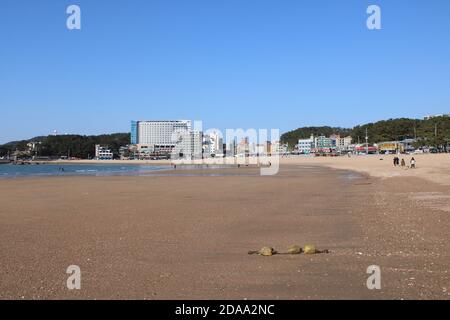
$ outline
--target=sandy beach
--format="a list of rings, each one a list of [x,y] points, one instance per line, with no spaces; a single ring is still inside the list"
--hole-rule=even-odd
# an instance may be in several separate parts
[[[231,169],[234,174],[211,176],[83,177],[25,178],[0,181],[0,299],[450,299],[450,250],[447,245],[450,239],[450,176],[448,155],[416,156],[418,169],[414,170],[394,168],[390,156],[282,159],[279,175],[261,177],[258,168]],[[291,244],[314,244],[320,249],[330,249],[330,254],[308,255],[279,255],[264,257],[246,254],[265,246],[271,246],[282,252]],[[79,265],[82,273],[82,290],[68,290],[66,268],[71,265]],[[381,266],[382,290],[368,290],[366,268],[371,265]]]

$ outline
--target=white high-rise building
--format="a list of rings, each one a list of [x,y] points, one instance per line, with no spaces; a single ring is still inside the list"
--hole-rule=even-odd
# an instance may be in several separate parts
[[[170,156],[173,152],[179,140],[180,134],[191,132],[191,120],[170,120],[166,121],[131,121],[131,144],[136,146],[139,154],[139,158],[150,158],[153,156]]]
[[[203,155],[203,133],[199,131],[194,131],[190,130],[192,131],[188,131],[180,132],[177,136],[177,141],[171,157],[173,159],[202,159]]]
[[[144,145],[156,146],[161,145],[174,145],[174,133],[179,132],[191,131],[191,120],[170,120],[168,121],[131,121],[131,144],[135,145],[139,144]]]
[[[209,133],[210,149],[211,156],[212,155],[216,155],[214,156],[223,155],[223,140],[220,133],[215,131]]]

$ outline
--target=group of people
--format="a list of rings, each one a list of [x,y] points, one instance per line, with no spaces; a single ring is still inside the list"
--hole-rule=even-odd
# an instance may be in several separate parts
[[[400,158],[396,156],[393,160],[394,164],[394,166],[398,166],[405,167],[406,165],[405,159],[403,157],[400,162]],[[414,157],[412,157],[410,161],[410,164],[409,168],[414,169],[416,168],[416,161]]]

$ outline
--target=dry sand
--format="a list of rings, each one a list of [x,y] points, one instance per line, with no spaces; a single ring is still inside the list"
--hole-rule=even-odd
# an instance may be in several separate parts
[[[413,156],[416,161],[416,169],[412,170],[407,167],[393,167],[393,160],[396,155],[378,155],[343,157],[306,157],[282,158],[280,163],[287,164],[320,165],[332,168],[357,171],[368,174],[374,177],[384,178],[403,177],[415,177],[446,185],[450,185],[450,154],[421,154],[417,155],[398,155],[400,159],[405,159],[406,165],[409,166],[410,160]]]
[[[234,173],[228,176],[74,177],[6,180],[0,181],[0,298],[7,299],[315,299],[450,299],[450,251],[447,245],[450,239],[450,195],[447,168],[440,164],[449,159],[444,156],[418,158],[417,171],[393,168],[388,156],[382,162],[375,157],[320,159],[282,159],[281,171],[277,176],[261,177],[257,168],[241,168],[239,176]],[[309,244],[330,250],[331,254],[263,257],[247,255],[247,251],[270,245],[281,251],[291,244]],[[82,270],[82,290],[69,291],[66,287],[66,267],[77,264]],[[366,286],[366,268],[371,265],[380,265],[382,274],[382,290],[368,290]],[[350,168],[377,176],[361,175],[343,168]],[[425,177],[434,171],[433,178]]]

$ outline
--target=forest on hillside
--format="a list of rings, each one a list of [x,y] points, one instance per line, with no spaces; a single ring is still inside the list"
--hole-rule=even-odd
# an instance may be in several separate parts
[[[17,150],[23,151],[28,149],[27,144],[31,142],[41,142],[41,144],[37,145],[33,155],[55,157],[67,156],[81,158],[93,158],[95,154],[95,145],[98,144],[108,146],[116,155],[119,151],[119,148],[130,144],[130,133],[116,133],[114,134],[93,136],[71,135],[61,135],[42,137],[36,137],[32,139],[12,142],[0,146],[0,157],[10,154]]]

